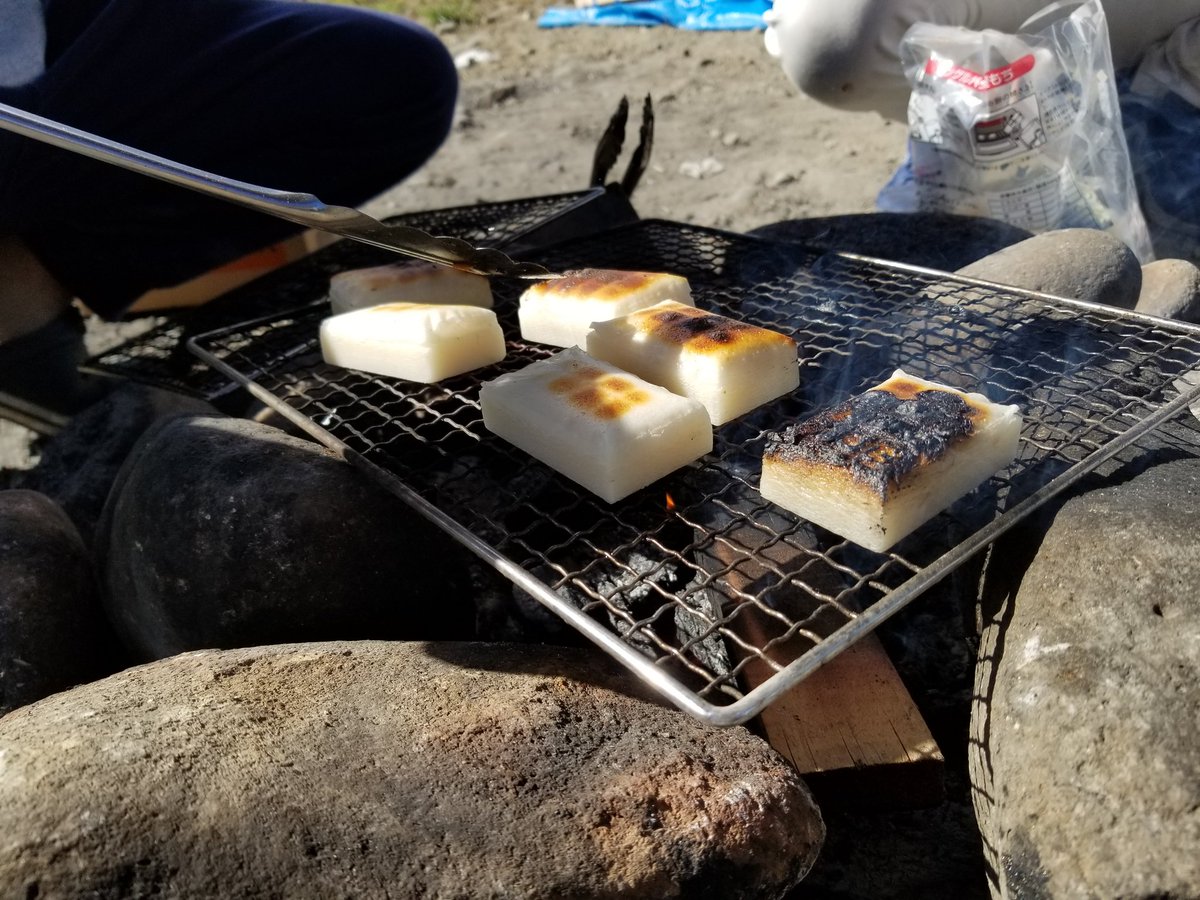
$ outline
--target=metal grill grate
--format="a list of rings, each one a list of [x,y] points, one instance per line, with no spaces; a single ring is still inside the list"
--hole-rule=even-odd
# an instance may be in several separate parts
[[[210,369],[184,350],[188,337],[296,307],[323,295],[330,275],[342,270],[381,264],[397,259],[394,253],[345,239],[234,290],[201,307],[171,312],[156,326],[134,338],[87,361],[85,369],[212,400],[234,387],[226,376]],[[414,227],[432,234],[450,236],[500,248],[602,196],[603,189],[597,188],[586,191],[414,213],[388,218],[386,222]]]
[[[1180,395],[1175,382],[1200,367],[1200,329],[841,254],[827,254],[669,222],[648,221],[555,248],[538,259],[555,270],[585,265],[675,272],[689,277],[698,306],[792,334],[800,346],[801,388],[716,430],[713,453],[613,506],[603,502],[483,429],[478,401],[480,383],[554,352],[519,340],[515,307],[521,284],[496,282],[497,308],[511,351],[503,363],[429,387],[323,365],[316,339],[326,303],[195,338],[191,349],[380,480],[691,714],[713,724],[741,723],[895,612],[1037,506],[1182,408],[1196,390]],[[895,368],[1021,406],[1025,421],[1018,460],[885,554],[868,552],[762,500],[757,487],[764,434],[878,383]]]

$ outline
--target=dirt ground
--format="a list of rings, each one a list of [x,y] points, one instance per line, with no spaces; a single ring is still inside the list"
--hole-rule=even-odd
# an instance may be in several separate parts
[[[662,27],[582,27],[541,30],[528,4],[500,2],[481,24],[442,32],[443,39],[461,64],[462,93],[457,123],[448,142],[425,169],[379,202],[378,209],[396,212],[577,190],[587,186],[595,145],[622,96],[628,96],[632,107],[624,155],[613,174],[620,174],[636,142],[642,97],[651,96],[657,126],[650,167],[632,198],[642,218],[664,218],[740,231],[781,219],[871,211],[876,193],[903,157],[904,127],[871,114],[848,114],[819,105],[799,94],[764,48],[761,32],[691,32]]]

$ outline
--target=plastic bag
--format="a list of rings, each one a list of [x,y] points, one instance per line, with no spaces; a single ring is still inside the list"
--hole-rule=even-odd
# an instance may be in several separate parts
[[[1099,0],[1054,3],[1026,22],[1018,34],[918,23],[905,32],[900,52],[912,91],[909,104],[909,172],[901,171],[879,194],[879,208],[894,211],[930,210],[991,217],[1035,232],[1068,227],[1092,227],[1113,232],[1144,262],[1154,259],[1147,228],[1139,203],[1121,122],[1105,17]]]

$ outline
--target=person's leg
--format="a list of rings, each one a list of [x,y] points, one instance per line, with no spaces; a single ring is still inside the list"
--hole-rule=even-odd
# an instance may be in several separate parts
[[[1174,92],[1155,96],[1128,91],[1128,78],[1117,82],[1123,88],[1120,98],[1123,126],[1139,199],[1156,257],[1184,259],[1200,265],[1200,158],[1195,151],[1200,138],[1200,109]]]
[[[41,263],[21,238],[14,235],[0,235],[0,311],[0,345],[13,341],[46,325],[63,313],[71,302],[71,294]]]
[[[96,378],[81,375],[77,368],[86,356],[83,340],[84,326],[78,310],[71,305],[71,293],[48,272],[20,237],[0,234],[0,415],[40,432],[52,433],[63,427],[69,416],[98,399],[107,387]]]
[[[282,189],[307,191],[331,204],[356,205],[402,180],[431,156],[449,132],[458,83],[451,58],[434,35],[408,22],[351,8],[269,0],[54,0],[49,4],[47,73],[28,87],[0,92],[1,100],[88,131],[222,175]],[[0,145],[0,232],[19,233],[51,274],[95,311],[113,317],[147,289],[175,284],[297,231],[298,226],[9,134]]]

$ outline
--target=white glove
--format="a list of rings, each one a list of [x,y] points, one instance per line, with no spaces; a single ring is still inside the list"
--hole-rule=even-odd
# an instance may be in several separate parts
[[[944,24],[963,24],[979,0],[778,0],[773,6],[764,16],[767,27],[763,39],[768,52],[779,59],[786,75],[803,93],[825,104],[853,111],[874,110],[890,118],[904,119],[909,90],[898,54],[900,40],[909,26],[921,20]]]

